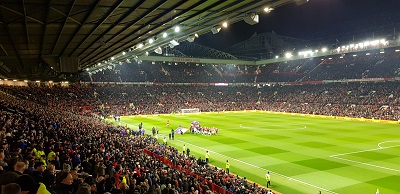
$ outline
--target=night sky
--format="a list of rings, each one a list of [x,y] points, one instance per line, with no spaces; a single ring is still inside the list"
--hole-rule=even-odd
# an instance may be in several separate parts
[[[255,33],[272,32],[273,30],[276,34],[308,40],[316,40],[323,39],[328,36],[340,35],[346,32],[353,33],[356,37],[360,30],[373,30],[383,28],[379,25],[384,25],[388,28],[394,28],[386,26],[397,26],[399,29],[396,31],[400,32],[400,21],[400,17],[392,18],[387,18],[388,16],[396,13],[400,16],[400,0],[312,0],[301,6],[294,4],[289,4],[278,8],[269,14],[265,13],[260,13],[260,22],[255,25],[248,25],[243,21],[230,25],[227,30],[223,28],[219,33],[214,35],[210,32],[201,36],[196,43],[214,48],[223,50],[228,47],[245,40]],[[384,19],[374,19],[379,21],[369,22],[375,18],[382,18],[387,17]]]

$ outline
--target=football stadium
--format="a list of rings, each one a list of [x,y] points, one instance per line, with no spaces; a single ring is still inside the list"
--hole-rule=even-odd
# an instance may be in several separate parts
[[[0,174],[1,194],[366,194],[400,194],[400,32],[400,1],[390,0],[383,2],[372,0],[189,0],[2,0],[0,4]]]

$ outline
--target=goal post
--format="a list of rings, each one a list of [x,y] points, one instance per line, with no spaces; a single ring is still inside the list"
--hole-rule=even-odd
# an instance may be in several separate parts
[[[196,113],[200,113],[200,112],[199,108],[193,108],[189,109],[181,109],[181,113],[184,114]]]

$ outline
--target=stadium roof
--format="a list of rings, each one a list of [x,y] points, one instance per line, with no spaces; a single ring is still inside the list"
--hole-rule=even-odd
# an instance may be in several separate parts
[[[151,38],[157,39],[154,43],[145,45],[140,51],[132,51],[141,54],[147,50],[151,51],[160,46],[166,46],[172,38],[182,40],[196,33],[199,35],[210,32],[211,28],[227,20],[232,23],[242,20],[246,14],[261,12],[266,6],[277,7],[290,3],[295,0],[211,0],[125,0],[23,0],[19,1],[11,0],[2,0],[0,6],[0,74],[7,77],[35,79],[39,77],[43,79],[71,75],[129,49],[135,48],[138,44],[147,42]],[[180,25],[180,32],[174,32],[174,27]],[[161,39],[164,32],[168,33],[167,38]]]

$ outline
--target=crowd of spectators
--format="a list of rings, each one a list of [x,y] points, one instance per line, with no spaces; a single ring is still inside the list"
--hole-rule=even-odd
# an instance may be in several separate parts
[[[340,83],[305,85],[273,85],[262,87],[239,86],[229,87],[205,86],[180,86],[158,85],[82,85],[76,84],[70,87],[54,86],[50,88],[43,86],[22,87],[2,86],[1,89],[15,96],[48,106],[51,100],[51,107],[56,107],[61,110],[67,110],[76,113],[90,115],[94,113],[101,116],[107,117],[111,115],[124,115],[174,113],[180,113],[181,109],[198,108],[203,112],[215,111],[248,110],[262,110],[336,116],[340,116],[360,118],[371,118],[385,120],[400,120],[399,114],[400,98],[400,87],[397,81],[392,82],[366,83]]]
[[[294,82],[307,81],[330,80],[355,79],[368,78],[391,78],[400,76],[400,53],[394,49],[386,49],[385,51],[375,50],[349,54],[339,54],[332,56],[320,57],[280,62],[260,66],[242,65],[220,65],[216,64],[210,65],[187,63],[189,64],[175,63],[160,63],[142,62],[142,64],[132,63],[126,63],[105,69],[97,73],[83,74],[82,81],[89,82],[163,82],[186,83],[221,82],[240,83],[263,82]]]
[[[95,117],[79,114],[61,107],[63,102],[67,106],[71,105],[73,98],[59,101],[57,106],[49,106],[41,98],[47,98],[47,91],[52,91],[54,95],[69,96],[63,93],[72,93],[76,95],[83,89],[87,89],[88,86],[46,89],[41,87],[34,87],[26,88],[1,86],[0,95],[0,137],[2,148],[0,152],[0,182],[2,193],[9,194],[30,193],[51,194],[128,193],[186,193],[197,194],[212,193],[211,189],[216,185],[230,193],[268,193],[267,189],[248,183],[246,179],[227,173],[223,170],[209,165],[191,155],[187,155],[173,147],[158,143],[156,138],[146,135],[122,135],[121,131],[135,130],[105,123]],[[172,165],[167,165],[160,160],[152,157],[149,153],[169,161]],[[84,93],[80,98],[85,102],[91,102]],[[23,94],[31,94],[27,97]]]

